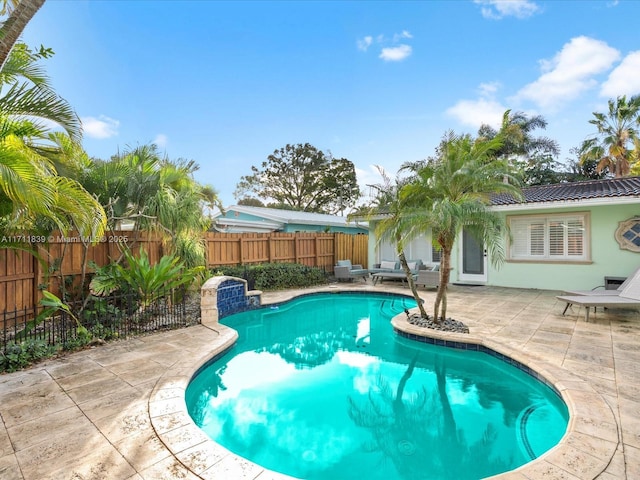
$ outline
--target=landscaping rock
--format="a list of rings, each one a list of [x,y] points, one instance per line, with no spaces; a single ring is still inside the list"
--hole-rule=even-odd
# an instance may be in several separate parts
[[[439,322],[433,321],[433,317],[431,316],[426,319],[421,317],[419,313],[414,313],[407,316],[410,324],[425,328],[441,331],[461,333],[469,333],[469,328],[462,322],[450,318],[444,319]]]

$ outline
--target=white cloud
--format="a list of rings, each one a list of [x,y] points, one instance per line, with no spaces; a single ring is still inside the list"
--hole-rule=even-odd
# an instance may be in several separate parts
[[[81,122],[83,127],[83,131],[85,135],[91,138],[104,139],[119,135],[118,134],[119,121],[100,114],[99,118],[91,117],[82,117]]]
[[[164,134],[158,134],[152,142],[160,148],[166,148],[166,147],[168,143],[168,137]]]
[[[610,74],[608,79],[601,86],[600,96],[605,97],[612,98],[624,95],[630,95],[640,94],[640,75],[637,74],[640,72],[640,50],[628,54],[623,60]]]
[[[393,41],[396,42],[397,42],[403,39],[409,39],[413,38],[412,34],[406,30],[404,30],[399,34],[394,34]]]
[[[504,113],[508,108],[494,100],[486,98],[481,98],[477,100],[460,100],[452,107],[446,110],[446,114],[455,119],[462,124],[477,129],[483,124],[489,125],[495,128],[499,128],[501,124]]]
[[[480,98],[476,100],[460,100],[453,106],[446,110],[446,114],[455,119],[461,124],[477,129],[484,124],[489,125],[495,128],[499,128],[501,124],[506,107],[493,98],[502,86],[499,82],[481,83],[478,87]]]
[[[583,36],[572,38],[569,43],[565,44],[560,52],[551,60],[544,60],[540,62],[543,73],[538,79],[522,88],[516,95],[515,100],[524,99],[532,101],[541,107],[551,109],[556,108],[561,104],[576,98],[585,91],[595,87],[597,82],[593,77],[606,71],[620,58],[620,52],[601,41]]]
[[[357,46],[359,50],[363,51],[367,51],[373,42],[373,40],[372,36],[365,36],[365,37],[357,41]]]
[[[398,44],[401,40],[412,39],[413,35],[408,30],[404,30],[400,33],[394,34],[391,40],[387,39],[384,35],[381,34],[375,37],[369,35],[357,40],[357,45],[358,49],[365,52],[373,45],[381,45],[381,52],[378,57],[385,61],[401,61],[411,55],[412,51],[412,47],[406,43]]]
[[[521,19],[530,17],[540,10],[539,6],[536,3],[529,0],[474,0],[474,3],[482,6],[481,11],[483,17],[496,20],[511,16]]]
[[[481,96],[486,97],[490,97],[494,95],[499,89],[502,85],[498,82],[491,82],[489,83],[484,83],[480,84],[479,88]]]
[[[387,47],[382,49],[379,58],[380,58],[386,61],[401,61],[411,55],[412,51],[412,47],[406,44],[402,44],[395,47]]]

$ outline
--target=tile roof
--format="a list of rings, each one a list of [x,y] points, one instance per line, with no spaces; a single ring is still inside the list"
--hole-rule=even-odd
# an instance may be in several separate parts
[[[530,203],[556,202],[627,197],[640,197],[640,177],[626,177],[614,179],[595,180],[528,187],[523,188],[524,201],[518,200],[509,195],[501,194],[493,196],[490,203],[494,206],[503,206]]]

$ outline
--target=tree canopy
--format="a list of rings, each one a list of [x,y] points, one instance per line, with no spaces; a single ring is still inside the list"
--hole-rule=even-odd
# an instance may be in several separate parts
[[[354,207],[360,195],[353,163],[344,158],[335,158],[329,153],[325,153],[308,143],[292,145],[288,144],[282,148],[275,150],[259,167],[251,166],[252,174],[241,177],[234,193],[236,199],[250,197],[252,193],[264,201],[268,207],[287,207],[293,210],[322,213],[335,214]]]
[[[363,214],[371,218],[381,216],[375,227],[375,232],[379,241],[387,240],[395,246],[402,268],[405,273],[409,287],[417,304],[421,317],[426,318],[428,317],[407,261],[404,251],[405,245],[422,233],[422,229],[416,227],[415,217],[409,214],[401,200],[400,193],[408,181],[398,176],[393,181],[380,166],[376,166],[382,177],[383,183],[370,186],[377,194],[369,206],[361,209],[357,214]]]
[[[83,185],[98,198],[109,215],[109,227],[115,230],[121,222],[132,222],[134,231],[146,230],[157,231],[169,239],[169,252],[178,254],[189,267],[204,264],[204,246],[202,242],[202,233],[209,228],[211,220],[204,212],[207,208],[222,208],[215,190],[210,186],[203,186],[196,182],[193,175],[199,167],[195,162],[181,159],[171,160],[161,155],[155,143],[130,148],[108,161],[94,159],[87,166],[81,176]]]
[[[45,2],[45,0],[2,0],[2,7],[0,15],[8,15],[7,19],[3,22],[0,28],[0,69],[3,69],[9,57],[13,47],[17,42],[25,27]]]
[[[621,96],[608,101],[608,113],[593,112],[594,118],[588,122],[596,127],[597,132],[585,140],[580,147],[580,162],[597,161],[597,173],[607,171],[617,178],[629,175],[633,163],[639,158],[637,149],[640,136],[640,94],[632,97]]]
[[[0,99],[0,224],[4,231],[29,231],[43,233],[57,228],[63,231],[77,228],[84,236],[97,238],[102,235],[106,222],[105,213],[100,205],[73,177],[60,175],[58,169],[70,172],[76,170],[82,159],[84,153],[80,144],[82,133],[80,121],[71,106],[53,90],[40,62],[54,53],[48,49],[32,50],[24,44],[19,43],[14,46],[0,71],[0,86],[4,87]],[[54,131],[56,127],[61,127],[65,132]]]
[[[513,167],[521,182],[525,185],[536,185],[557,183],[565,179],[561,164],[555,160],[560,150],[558,142],[545,136],[535,136],[534,132],[539,129],[546,129],[547,125],[546,119],[539,115],[529,116],[522,112],[514,112],[506,109],[500,128],[496,129],[484,123],[478,131],[477,136],[479,140],[490,140],[501,137],[501,145],[495,153],[495,157],[506,161]]]
[[[490,195],[496,193],[508,193],[517,197],[521,196],[516,179],[511,175],[512,169],[504,158],[495,158],[502,145],[501,134],[490,140],[482,138],[475,139],[468,135],[458,135],[448,132],[437,149],[437,156],[429,161],[412,164],[405,167],[415,175],[400,191],[401,210],[404,224],[401,236],[407,234],[411,236],[431,231],[434,244],[440,247],[442,254],[440,269],[441,277],[434,305],[434,321],[438,322],[446,318],[446,292],[450,279],[451,259],[454,243],[464,227],[491,252],[491,261],[497,264],[504,259],[502,239],[506,228],[504,218],[489,209]]]

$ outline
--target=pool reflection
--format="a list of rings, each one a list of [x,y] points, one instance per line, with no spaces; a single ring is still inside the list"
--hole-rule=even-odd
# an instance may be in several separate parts
[[[355,475],[370,479],[475,479],[516,468],[557,443],[567,426],[566,408],[552,391],[523,373],[483,353],[459,351],[417,343],[395,336],[388,320],[416,304],[411,298],[336,294],[307,297],[275,309],[252,311],[226,318],[225,322],[240,333],[237,346],[197,376],[187,390],[187,404],[194,421],[214,439],[229,449],[265,467],[300,478],[317,479],[352,479]],[[536,425],[524,423],[524,412],[533,405],[543,405],[533,417]]]

